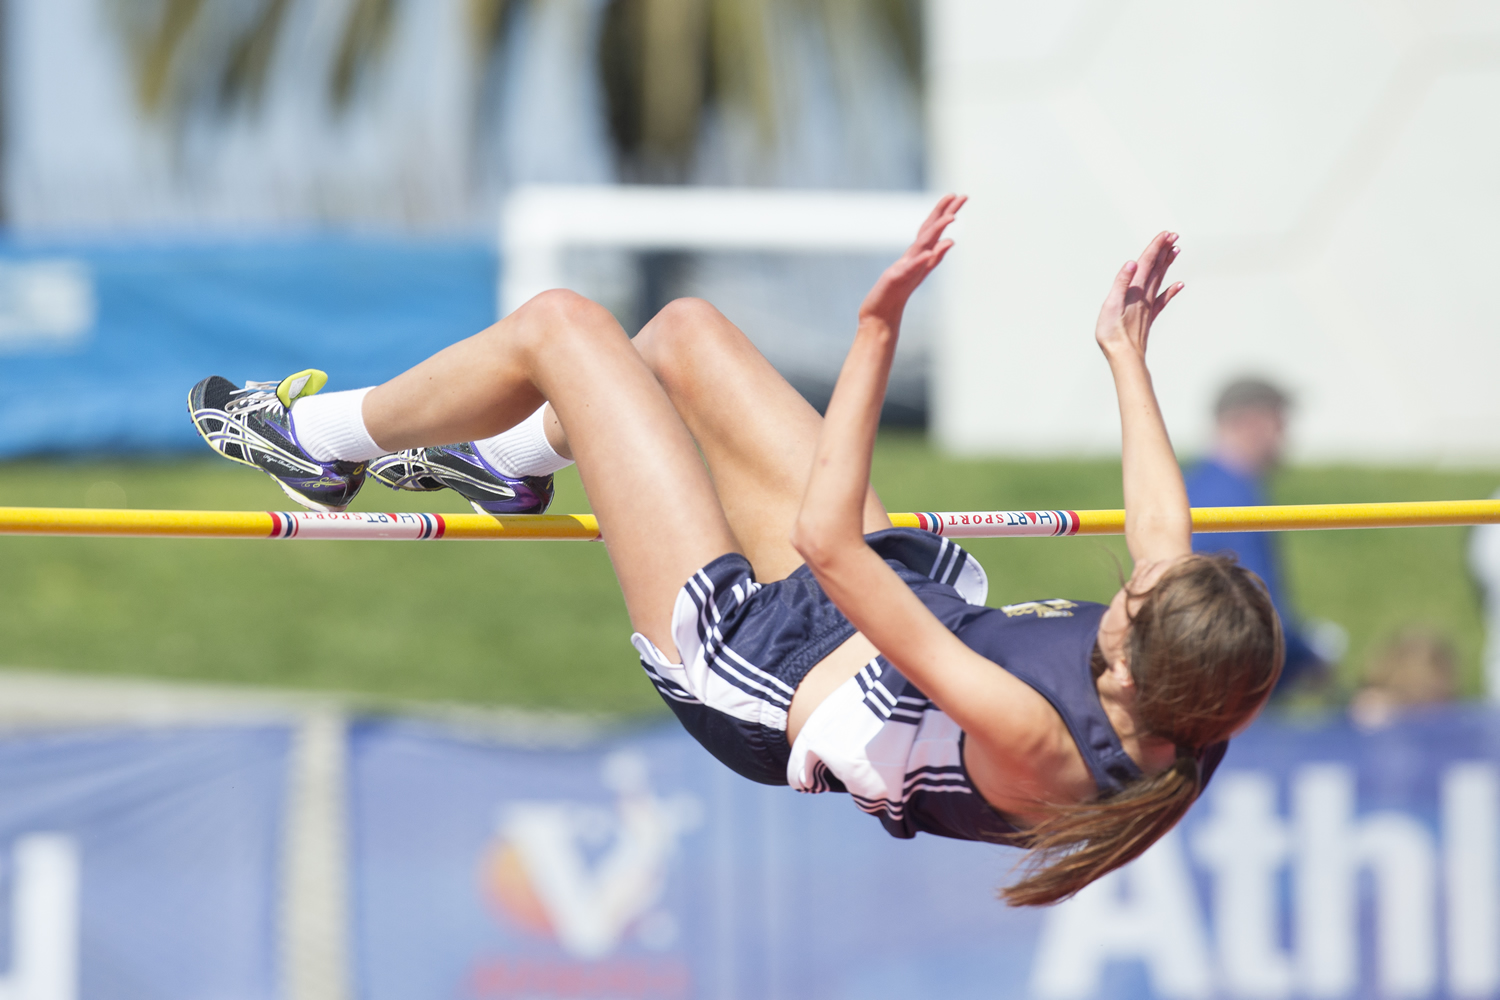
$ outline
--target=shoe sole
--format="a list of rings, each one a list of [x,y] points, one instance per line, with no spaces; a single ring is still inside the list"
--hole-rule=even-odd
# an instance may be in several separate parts
[[[448,487],[442,486],[427,488],[428,487],[394,485],[386,480],[376,476],[369,477],[388,489],[398,492],[438,492]]]
[[[341,506],[326,505],[317,503],[299,494],[275,477],[267,475],[279,486],[286,495],[304,507],[315,512],[326,513],[340,513],[347,510],[347,505]]]
[[[512,516],[535,516],[546,513],[550,505],[542,510],[529,513],[513,512],[503,512],[499,513],[487,510],[477,501],[472,500],[468,500],[471,507],[476,513],[493,517]]]

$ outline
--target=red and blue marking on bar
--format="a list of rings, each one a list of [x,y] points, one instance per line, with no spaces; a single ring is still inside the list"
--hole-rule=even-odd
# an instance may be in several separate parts
[[[443,515],[427,513],[355,513],[283,512],[269,511],[272,527],[269,537],[283,539],[316,539],[379,538],[402,540],[438,540],[443,538],[447,527]]]
[[[1075,535],[1079,531],[1081,520],[1077,512],[1069,510],[1045,511],[915,512],[920,528],[935,534],[950,537],[1059,536]]]

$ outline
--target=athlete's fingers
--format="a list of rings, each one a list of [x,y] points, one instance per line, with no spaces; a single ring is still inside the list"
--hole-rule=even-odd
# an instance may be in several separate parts
[[[950,194],[942,197],[919,226],[918,231],[913,242],[912,247],[925,247],[931,244],[936,226],[944,216],[954,196]]]
[[[1186,285],[1182,282],[1178,282],[1171,286],[1156,299],[1153,310],[1153,317],[1159,314]]]
[[[1159,288],[1164,281],[1168,271],[1177,258],[1181,248],[1175,243],[1178,238],[1177,233],[1172,233],[1158,257],[1154,276],[1156,287]]]
[[[1149,301],[1154,299],[1163,274],[1162,262],[1171,245],[1173,234],[1164,231],[1151,241],[1140,259],[1141,275],[1138,283]]]
[[[1133,279],[1140,268],[1135,260],[1129,260],[1124,263],[1116,276],[1106,299],[1105,308],[1118,312],[1122,310]]]
[[[1180,248],[1174,245],[1169,248],[1158,271],[1156,287],[1160,288],[1172,263],[1176,260]],[[1166,292],[1160,295],[1156,294],[1154,288],[1151,300],[1152,304],[1151,318],[1154,319],[1176,293],[1170,285]],[[1179,282],[1175,287],[1179,290],[1182,286]]]
[[[923,252],[931,249],[941,237],[948,224],[952,221],[950,217],[945,215],[926,224],[907,252]]]
[[[958,196],[952,192],[941,197],[919,228],[919,235],[925,233],[927,229],[945,214],[954,201],[958,200]]]
[[[930,262],[927,268],[928,274],[939,265],[946,256],[948,252],[955,245],[955,241],[951,239],[945,239],[937,245],[931,253]]]
[[[921,246],[925,248],[931,248],[941,236],[945,229],[955,221],[957,212],[967,200],[967,197],[950,194],[942,198],[922,226],[913,246]]]

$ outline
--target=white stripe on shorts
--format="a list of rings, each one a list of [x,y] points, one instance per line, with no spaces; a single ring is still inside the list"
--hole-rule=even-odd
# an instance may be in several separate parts
[[[678,593],[672,618],[673,636],[682,662],[673,663],[656,645],[639,632],[632,635],[632,643],[650,672],[663,682],[657,685],[676,701],[687,701],[682,694],[734,718],[784,731],[791,692],[786,685],[725,646],[716,624],[721,617],[712,599],[713,583],[701,571]],[[753,584],[733,591],[738,605],[759,588]]]

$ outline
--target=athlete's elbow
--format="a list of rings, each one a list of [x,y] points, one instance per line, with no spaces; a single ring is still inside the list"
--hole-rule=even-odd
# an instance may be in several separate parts
[[[817,518],[800,516],[794,524],[790,540],[793,547],[810,568],[817,569],[833,566],[838,561],[840,556],[848,547],[831,525],[819,523]]]
[[[827,544],[822,532],[800,516],[793,526],[790,541],[796,551],[809,566],[818,566],[826,557]]]

